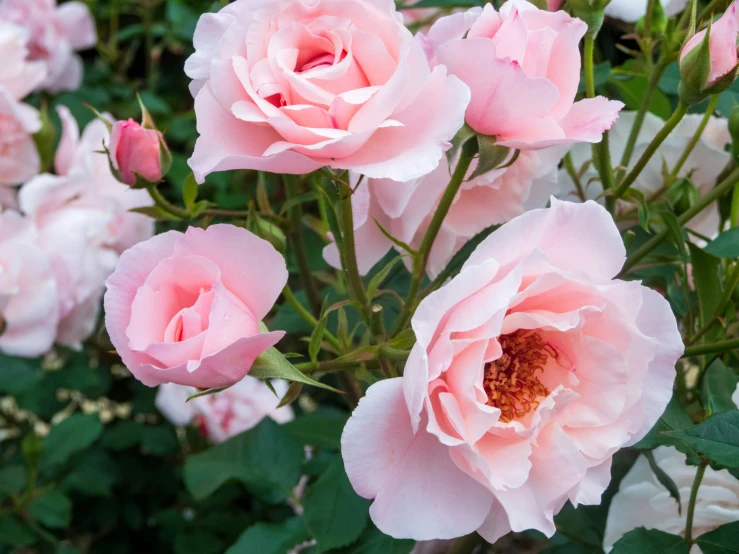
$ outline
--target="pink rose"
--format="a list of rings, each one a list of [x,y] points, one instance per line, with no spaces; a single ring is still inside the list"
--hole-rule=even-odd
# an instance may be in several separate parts
[[[24,28],[0,19],[0,57],[3,61],[0,71],[0,86],[5,88],[14,99],[20,100],[27,96],[44,80],[46,73],[45,65],[41,62],[27,60],[29,53],[28,47],[29,31]]]
[[[610,552],[616,542],[625,534],[639,527],[658,530],[677,535],[683,535],[686,524],[686,511],[697,468],[687,464],[684,455],[672,447],[659,447],[653,451],[654,458],[660,468],[670,476],[678,487],[683,508],[682,513],[678,512],[678,505],[664,486],[659,482],[645,457],[641,456],[632,467],[620,483],[618,492],[612,499],[608,513],[603,544],[605,552]],[[725,524],[739,521],[739,481],[726,469],[717,471],[707,466],[696,497],[693,525],[693,538]],[[702,554],[699,545],[693,545],[689,554]],[[735,403],[739,401],[739,394],[735,393]]]
[[[588,28],[583,21],[571,17],[563,11],[551,12],[540,10],[524,0],[508,0],[498,13],[491,4],[442,18],[436,22],[426,37],[419,37],[432,63],[445,65],[450,74],[457,76],[470,87],[472,96],[464,119],[478,133],[497,137],[498,144],[518,149],[538,149],[554,145],[578,142],[599,142],[603,132],[613,124],[624,104],[601,97],[574,102],[580,78],[581,59],[578,44]]]
[[[97,38],[94,19],[84,3],[75,1],[64,2],[61,6],[56,6],[56,0],[1,0],[0,5],[0,20],[6,20],[26,28],[30,33],[30,60],[43,62],[46,69],[46,77],[40,86],[52,92],[78,89],[81,83],[83,72],[82,61],[75,51],[90,48],[96,44]]]
[[[128,121],[117,121],[114,125],[111,133],[110,146],[110,159],[113,166],[120,173],[124,183],[134,185],[137,179],[136,173],[152,184],[162,179],[161,147],[164,143],[161,132],[153,129],[146,129],[130,118]]]
[[[113,272],[121,251],[153,235],[153,221],[144,215],[128,212],[130,208],[148,205],[152,203],[146,191],[135,191],[118,182],[112,175],[106,155],[99,153],[108,139],[107,129],[101,121],[94,121],[87,126],[81,138],[76,123],[67,109],[61,106],[58,111],[63,124],[63,134],[56,154],[55,167],[57,175],[45,174],[34,177],[21,188],[19,195],[20,208],[34,223],[38,230],[38,243],[50,258],[58,289],[60,323],[58,329],[57,343],[77,348],[93,332],[97,321],[106,278]]]
[[[40,169],[40,158],[32,135],[41,129],[41,124],[38,113],[35,109],[28,105],[19,103],[8,90],[0,85],[0,187],[10,185],[18,185],[37,174]]]
[[[511,166],[491,171],[464,183],[452,205],[432,248],[427,269],[428,276],[433,278],[445,267],[456,252],[470,239],[490,226],[506,222],[530,209],[544,207],[557,178],[556,167],[563,155],[562,147],[535,151],[523,151]],[[388,179],[370,179],[356,189],[352,198],[358,263],[361,274],[365,274],[393,247],[403,254],[380,230],[376,221],[394,237],[414,248],[419,247],[433,214],[450,178],[450,170],[447,162],[444,158],[437,168],[428,175],[402,184]],[[335,244],[329,244],[323,252],[330,266],[340,267],[339,255]],[[470,176],[478,164],[474,160],[469,171]]]
[[[186,73],[191,77],[200,136],[189,164],[200,182],[210,172],[237,169],[253,169],[295,174],[307,173],[325,166],[352,170],[376,178],[390,178],[401,181],[419,177],[436,168],[449,141],[463,124],[463,113],[469,97],[467,87],[456,78],[448,77],[444,66],[431,70],[421,48],[405,28],[392,0],[262,0],[256,1],[238,0],[215,14],[202,15],[194,36],[196,51],[186,62]]]
[[[702,91],[709,88],[730,73],[736,77],[737,64],[739,61],[737,49],[737,42],[739,34],[738,4],[733,3],[720,19],[712,25],[709,40],[710,71],[706,82],[698,83],[687,83],[688,86],[696,87]],[[684,66],[689,65],[686,61],[686,57],[690,52],[701,44],[707,32],[706,28],[689,39],[683,48],[680,55],[680,64],[681,72],[684,76]]]
[[[31,221],[14,211],[0,212],[0,327],[4,327],[4,331],[0,334],[0,351],[12,355],[28,357],[38,356],[48,351],[54,341],[58,321],[57,290],[49,259],[37,244],[37,233]]]
[[[574,504],[597,504],[610,479],[611,456],[621,447],[635,443],[655,424],[671,397],[675,363],[684,351],[682,341],[667,300],[636,282],[614,280],[625,260],[625,248],[610,215],[596,203],[574,204],[552,199],[552,208],[531,211],[504,225],[479,245],[456,278],[422,300],[411,322],[417,339],[402,376],[372,385],[344,429],[341,446],[347,474],[358,494],[374,500],[369,513],[380,530],[392,536],[424,540],[459,537],[475,530],[491,543],[511,530],[536,529],[550,536],[555,532],[553,517],[569,499]]]
[[[157,407],[169,421],[176,425],[198,424],[212,442],[218,443],[254,427],[267,416],[279,423],[291,421],[294,417],[293,409],[289,406],[276,408],[288,388],[288,383],[282,380],[270,381],[278,396],[270,390],[266,383],[255,378],[247,376],[224,391],[195,398],[188,402],[187,398],[197,393],[196,388],[172,383],[166,383],[159,386],[155,402]]]
[[[214,225],[205,229],[190,227],[185,234],[173,231],[158,235],[124,252],[115,271],[108,279],[104,302],[107,328],[112,341],[123,361],[136,378],[148,386],[171,382],[201,388],[213,388],[233,385],[248,373],[256,357],[284,337],[284,331],[260,332],[259,323],[267,315],[287,281],[287,271],[284,259],[270,244],[242,228],[229,225]]]

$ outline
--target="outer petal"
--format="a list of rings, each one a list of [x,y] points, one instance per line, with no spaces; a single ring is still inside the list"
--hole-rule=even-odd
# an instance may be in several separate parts
[[[370,509],[371,518],[380,530],[396,538],[411,538],[418,540],[459,537],[473,531],[482,524],[489,512],[493,499],[492,494],[480,484],[457,468],[449,456],[448,450],[434,436],[422,431],[414,435],[404,400],[401,378],[380,381],[369,389],[345,427],[342,437],[342,454],[350,481],[360,495],[375,499]]]

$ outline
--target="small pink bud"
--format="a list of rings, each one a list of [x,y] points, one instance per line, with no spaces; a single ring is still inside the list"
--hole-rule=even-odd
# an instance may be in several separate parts
[[[112,128],[109,150],[111,162],[115,170],[119,172],[122,181],[132,187],[137,181],[137,174],[145,180],[151,183],[157,183],[163,177],[162,158],[162,149],[167,150],[160,132],[154,129],[146,129],[130,118],[126,121],[117,121]]]

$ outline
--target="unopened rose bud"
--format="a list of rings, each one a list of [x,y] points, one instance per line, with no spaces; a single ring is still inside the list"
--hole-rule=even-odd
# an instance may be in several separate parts
[[[653,7],[651,29],[650,37],[661,37],[665,32],[669,18],[667,16],[661,2],[658,0]],[[636,30],[639,35],[644,35],[646,24],[646,15],[639,19],[636,25]]]
[[[121,181],[133,187],[137,182],[137,176],[150,184],[160,181],[168,169],[167,164],[170,155],[161,133],[157,129],[146,129],[130,118],[128,121],[117,121],[112,128],[109,150],[112,167],[119,173]]]
[[[680,54],[679,66],[682,80],[679,89],[680,100],[689,105],[696,104],[711,95],[720,93],[728,89],[735,79],[739,70],[738,60],[737,39],[739,35],[739,19],[737,19],[737,5],[735,2],[718,21],[689,39]]]
[[[588,26],[588,35],[595,36],[601,28],[604,18],[605,7],[610,3],[610,0],[568,0],[568,5],[571,10],[573,15],[586,22]]]

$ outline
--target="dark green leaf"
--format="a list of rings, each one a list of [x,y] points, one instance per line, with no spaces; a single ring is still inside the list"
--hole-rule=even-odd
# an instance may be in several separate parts
[[[26,470],[23,465],[17,464],[19,465],[6,465],[0,469],[0,497],[17,492],[22,489],[26,482]]]
[[[224,545],[222,541],[212,533],[202,529],[189,529],[184,529],[184,530],[176,535],[173,546],[175,554],[218,554],[223,552]]]
[[[103,497],[111,495],[113,487],[120,479],[119,470],[113,458],[100,448],[92,448],[86,452],[79,463],[75,465],[74,469],[63,481],[61,485],[62,490],[67,493],[73,492],[93,496]]]
[[[28,505],[28,513],[33,519],[46,526],[52,528],[64,528],[68,526],[70,522],[72,513],[72,503],[70,499],[60,491],[51,490],[36,498]]]
[[[30,528],[16,518],[8,515],[0,518],[0,545],[4,545],[21,546],[34,544],[37,540],[36,536]]]
[[[170,425],[163,425],[153,426],[149,425],[144,427],[142,432],[141,443],[144,450],[148,453],[160,456],[177,451],[179,445],[177,437],[173,429]]]
[[[586,544],[591,547],[600,548],[602,543],[602,539],[600,531],[597,527],[587,511],[582,508],[576,509],[568,502],[565,506],[555,517],[556,528],[566,536],[577,537],[579,542]]]
[[[276,524],[258,523],[245,530],[234,544],[227,550],[225,554],[283,554],[289,551],[297,545],[305,541],[309,538],[303,522],[300,518],[295,517]]]
[[[663,532],[655,529],[647,529],[640,527],[623,536],[613,547],[611,554],[689,554],[689,545],[682,537]]]
[[[305,522],[311,535],[317,540],[317,547],[320,552],[350,544],[359,537],[367,523],[370,501],[358,496],[354,490],[345,473],[342,460],[336,459],[317,481],[307,487],[303,502]]]
[[[669,432],[669,435],[685,443],[716,464],[723,467],[735,468],[739,467],[739,409],[720,413],[713,415],[697,426],[685,430]]]
[[[74,453],[86,449],[95,441],[102,431],[103,427],[97,416],[93,415],[74,414],[53,427],[43,442],[43,451],[40,463],[41,467],[48,467],[65,463]]]
[[[184,480],[189,491],[198,501],[206,498],[227,481],[234,479],[242,482],[248,489],[268,502],[275,503],[282,502],[288,496],[300,477],[300,468],[304,455],[303,447],[289,434],[270,418],[265,418],[258,426],[232,438],[203,452],[190,456],[184,465]]]
[[[0,392],[5,392],[14,395],[24,392],[32,388],[39,380],[41,376],[41,372],[39,368],[40,362],[26,359],[7,356],[0,354]]]
[[[55,554],[82,554],[81,551],[68,542],[62,542],[57,545],[55,552]]]
[[[377,529],[374,525],[370,523],[356,542],[347,547],[335,552],[335,554],[409,554],[413,549],[416,543],[412,540],[400,540],[387,536]]]
[[[721,233],[704,248],[707,253],[720,258],[739,258],[739,227],[735,227]]]
[[[716,358],[708,367],[703,375],[700,388],[701,402],[708,415],[725,411],[736,410],[737,407],[732,400],[732,396],[737,387],[737,383],[739,378],[735,373],[724,364],[720,358]]]
[[[139,443],[143,433],[143,429],[141,424],[133,420],[120,420],[107,430],[103,436],[102,441],[103,446],[111,450],[122,450],[133,447]]]
[[[649,463],[650,467],[660,483],[667,489],[671,497],[676,501],[678,508],[678,513],[682,514],[682,508],[679,489],[674,481],[657,463],[652,452],[653,451],[644,451],[643,454]]]
[[[322,407],[314,412],[303,415],[286,424],[282,427],[303,444],[317,447],[337,449],[340,447],[340,440],[342,432],[348,418],[348,413],[326,407]]]
[[[706,325],[709,321],[713,320],[716,309],[722,297],[722,289],[720,271],[721,260],[690,243],[689,244],[691,258],[693,279],[698,296],[701,320],[701,325]]]
[[[712,531],[699,536],[696,540],[703,554],[735,554],[739,553],[739,521],[735,521],[721,526]]]

